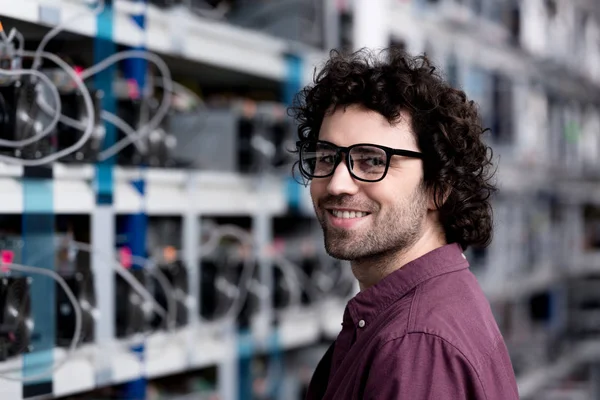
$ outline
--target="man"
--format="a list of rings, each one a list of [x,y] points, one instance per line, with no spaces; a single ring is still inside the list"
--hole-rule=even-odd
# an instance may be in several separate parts
[[[359,283],[360,292],[347,304],[340,334],[319,364],[311,382],[307,399],[448,400],[470,399],[505,400],[518,399],[517,386],[506,346],[485,297],[469,267],[463,251],[472,245],[484,247],[490,243],[492,231],[492,212],[489,199],[495,188],[492,182],[491,154],[481,138],[483,131],[476,105],[462,92],[446,84],[426,57],[411,57],[400,51],[389,50],[386,57],[377,58],[364,51],[345,56],[335,52],[311,85],[302,91],[293,110],[299,123],[299,167],[304,178],[310,181],[310,191],[316,214],[323,230],[326,251],[334,258],[351,261],[352,271]]]

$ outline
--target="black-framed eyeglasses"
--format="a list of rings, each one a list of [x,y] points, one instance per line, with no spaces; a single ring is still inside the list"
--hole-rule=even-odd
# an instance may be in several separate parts
[[[382,180],[386,175],[393,155],[423,159],[422,153],[413,151],[391,148],[375,144],[361,143],[345,147],[341,147],[329,142],[321,140],[308,141],[297,141],[300,160],[300,171],[308,179],[328,177],[332,175],[341,161],[344,153],[347,168],[352,177],[360,181],[369,182],[377,182]]]

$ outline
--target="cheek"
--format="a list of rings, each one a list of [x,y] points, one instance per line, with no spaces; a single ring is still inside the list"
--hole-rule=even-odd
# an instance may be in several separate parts
[[[309,185],[311,198],[314,200],[318,199],[318,198],[322,197],[325,186],[323,186],[323,184],[322,180],[313,180]]]
[[[371,203],[375,203],[378,208],[380,212],[385,213],[389,210],[398,205],[403,203],[402,196],[398,188],[390,187],[387,185],[377,184],[370,187],[364,189],[364,193]]]
[[[365,191],[365,193],[371,201],[377,204],[382,214],[386,214],[400,208],[405,208],[408,202],[412,201],[412,196],[414,192],[414,189],[405,183],[392,182],[381,182],[381,185],[374,186]]]

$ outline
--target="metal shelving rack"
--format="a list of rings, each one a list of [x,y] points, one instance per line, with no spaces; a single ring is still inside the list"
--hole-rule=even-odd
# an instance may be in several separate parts
[[[10,399],[58,397],[85,392],[98,387],[127,383],[127,390],[132,396],[144,390],[146,380],[214,365],[218,365],[218,391],[223,399],[240,399],[247,395],[237,390],[239,353],[242,347],[249,345],[253,352],[281,346],[302,346],[317,341],[321,332],[321,321],[301,318],[285,321],[277,333],[270,327],[271,309],[268,299],[262,302],[258,327],[247,337],[239,337],[233,327],[198,325],[197,303],[189,308],[190,325],[180,331],[168,335],[159,333],[143,341],[119,341],[114,336],[114,272],[106,266],[106,255],[115,253],[116,216],[133,215],[132,229],[139,235],[147,218],[155,216],[181,216],[183,221],[183,254],[188,266],[190,292],[199,294],[200,285],[197,267],[201,218],[208,216],[249,215],[254,221],[254,236],[258,244],[256,249],[261,261],[260,273],[263,284],[271,278],[271,267],[264,248],[271,242],[270,222],[272,217],[286,212],[289,204],[285,178],[262,177],[258,185],[255,178],[225,173],[211,173],[177,170],[121,168],[110,162],[101,165],[71,167],[58,163],[53,165],[47,179],[35,179],[36,184],[49,186],[41,201],[49,209],[43,211],[50,217],[61,214],[82,214],[91,216],[92,244],[97,253],[92,259],[97,297],[97,310],[103,317],[96,326],[95,344],[80,347],[64,366],[41,382],[26,384],[0,379],[4,398]],[[21,2],[1,1],[1,16],[47,27],[67,22],[65,31],[91,38],[95,41],[95,59],[115,53],[117,45],[149,50],[178,59],[245,74],[251,79],[256,78],[277,82],[290,101],[294,92],[311,78],[313,65],[323,58],[323,52],[250,30],[172,10],[160,9],[141,0],[112,0],[95,22],[93,16],[73,20],[73,16],[85,15],[86,7],[83,2],[75,0],[54,1],[26,0]],[[31,214],[31,199],[27,193],[27,171],[19,167],[4,164],[0,168],[0,190],[3,194],[0,214]],[[105,92],[104,107],[113,107],[111,77],[108,72],[95,81]],[[57,361],[66,355],[62,349],[56,349],[50,357]],[[13,362],[19,364],[32,356],[26,355]],[[50,241],[53,232],[47,232],[46,240]],[[55,332],[44,332],[49,339]]]
[[[519,220],[516,209],[525,212],[540,192],[549,192],[563,214],[550,228],[564,232],[549,248],[558,254],[525,275],[510,275],[504,267],[511,264],[517,269],[526,264],[516,250],[526,245],[514,240],[525,228],[503,222],[498,229],[480,280],[492,303],[511,303],[524,308],[522,299],[536,292],[548,290],[559,294],[566,279],[598,265],[597,255],[583,259],[575,248],[581,240],[581,206],[583,202],[600,203],[596,177],[572,181],[568,173],[579,174],[577,167],[552,169],[552,149],[530,164],[532,151],[542,143],[557,140],[545,124],[531,125],[528,121],[539,117],[533,104],[550,92],[600,107],[600,49],[580,50],[577,55],[585,60],[569,63],[547,53],[548,45],[536,40],[542,30],[533,15],[543,7],[542,0],[528,0],[521,3],[521,46],[511,45],[508,31],[497,21],[490,21],[494,0],[481,1],[426,0],[355,0],[346,2],[353,21],[352,47],[384,48],[392,42],[403,43],[413,54],[427,51],[446,73],[456,69],[455,82],[476,98],[484,95],[480,82],[473,80],[475,67],[513,77],[517,101],[514,106],[514,142],[507,146],[496,145],[503,158],[499,178],[504,198],[498,200],[499,218]],[[272,240],[270,220],[292,208],[309,217],[313,213],[307,190],[300,188],[300,199],[287,191],[287,180],[266,175],[259,181],[234,174],[196,171],[125,168],[112,165],[70,167],[59,163],[52,165],[50,177],[35,180],[46,187],[43,200],[45,215],[82,214],[91,216],[92,244],[99,254],[115,254],[116,215],[136,215],[141,223],[153,216],[181,216],[183,223],[183,256],[188,266],[190,292],[200,293],[200,279],[197,266],[201,217],[245,215],[252,217],[262,283],[270,287],[272,265],[264,249]],[[96,343],[80,347],[65,365],[40,385],[25,385],[0,378],[3,399],[24,399],[33,390],[43,398],[57,397],[119,383],[134,382],[130,390],[143,388],[145,380],[218,364],[218,387],[222,400],[246,399],[238,389],[240,352],[248,351],[281,350],[311,345],[324,336],[333,340],[339,331],[344,301],[330,300],[285,320],[276,330],[268,324],[273,312],[268,299],[261,302],[257,330],[241,338],[231,326],[219,327],[198,324],[197,303],[189,308],[190,325],[173,334],[158,334],[145,341],[142,354],[123,350],[124,342],[115,340],[112,317],[96,325]],[[286,103],[298,88],[312,79],[313,68],[325,58],[324,52],[250,30],[172,10],[165,10],[135,0],[113,0],[112,7],[95,21],[83,19],[68,23],[66,31],[96,39],[96,58],[114,50],[114,44],[147,49],[177,59],[265,79],[282,85]],[[66,21],[86,10],[79,0],[0,0],[0,15],[47,27]],[[572,352],[543,368],[519,375],[519,386],[525,399],[567,375],[577,366],[597,362],[599,345],[593,340],[577,344]],[[19,167],[0,164],[0,214],[34,214],[26,178],[28,172]],[[93,257],[98,308],[101,315],[112,315],[115,301],[113,272],[106,268],[103,256]],[[591,7],[593,2],[556,0],[559,7]],[[336,24],[331,24],[327,43],[339,43]],[[486,19],[472,12],[474,3],[482,5]],[[23,369],[23,358],[17,359],[5,364]],[[65,355],[62,349],[51,351],[55,362]],[[333,1],[327,0],[327,13],[337,14]],[[552,324],[564,325],[560,312]],[[97,43],[113,43],[108,49]],[[591,166],[600,170],[600,162]]]

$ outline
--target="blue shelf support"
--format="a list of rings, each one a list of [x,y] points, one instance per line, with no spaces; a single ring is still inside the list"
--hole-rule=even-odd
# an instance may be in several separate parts
[[[139,212],[131,215],[127,217],[126,228],[126,233],[127,241],[133,256],[143,257],[147,257],[146,246],[146,242],[148,218],[144,208]],[[144,96],[146,86],[147,62],[139,58],[124,60],[124,72],[127,79],[135,81],[139,90],[140,96]],[[142,376],[140,379],[126,383],[123,387],[123,396],[128,399],[141,400],[146,398],[147,384],[146,378]],[[130,17],[143,33],[145,31],[146,21],[146,0],[138,0],[134,2],[139,5],[140,13],[131,15]],[[131,182],[131,183],[143,199],[145,193],[145,184],[143,172],[141,177]],[[145,348],[144,344],[139,344],[131,348],[132,352],[136,353],[139,358],[141,363],[144,363],[144,354]],[[144,38],[142,42],[132,48],[135,50],[146,50]],[[145,267],[134,263],[134,268],[143,268]],[[142,124],[148,121],[139,121]]]
[[[287,78],[283,86],[283,103],[287,106],[291,106],[293,103],[296,95],[302,86],[302,81],[303,61],[301,57],[293,54],[286,55],[287,65]],[[301,208],[301,185],[290,175],[287,180],[286,184],[288,204],[289,210],[294,213],[300,212]]]
[[[54,229],[53,184],[51,167],[25,168],[23,183],[23,200],[22,231],[23,239],[22,260],[24,265],[29,265],[54,271],[54,256],[55,252]],[[24,384],[23,389],[23,397],[27,398],[52,394],[53,390],[53,374],[48,372],[52,369],[54,362],[53,352],[55,345],[55,281],[42,275],[32,274],[30,290],[31,300],[31,316],[35,324],[32,332],[30,346],[31,351],[23,355],[23,374],[24,378],[41,375],[39,380],[31,381]]]

